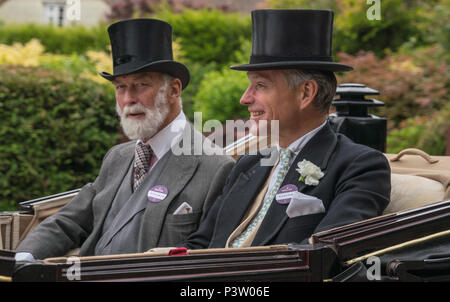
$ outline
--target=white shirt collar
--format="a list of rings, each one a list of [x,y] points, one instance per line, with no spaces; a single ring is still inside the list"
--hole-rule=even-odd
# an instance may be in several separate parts
[[[287,148],[292,151],[294,155],[292,159],[296,157],[298,154],[314,135],[325,126],[327,121],[325,121],[325,122],[316,128],[299,138],[290,144]],[[281,148],[278,144],[276,149],[280,150]]]
[[[172,144],[180,137],[183,132],[187,122],[186,116],[182,110],[179,115],[170,123],[166,127],[162,129],[146,142],[146,143],[150,145],[154,153],[158,160],[162,158],[171,148]],[[142,141],[139,139],[136,144]]]

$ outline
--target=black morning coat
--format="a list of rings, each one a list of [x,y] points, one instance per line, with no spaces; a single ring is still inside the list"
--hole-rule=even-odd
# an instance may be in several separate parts
[[[286,213],[287,204],[283,204],[273,201],[256,234],[252,246],[258,246],[295,243],[306,244],[312,234],[321,231],[367,219],[381,214],[389,202],[391,185],[390,180],[390,167],[384,155],[380,152],[366,146],[354,143],[344,135],[334,133],[328,123],[308,142],[296,157],[280,187],[289,184],[294,184],[301,193],[314,196],[322,200],[326,212],[298,216],[290,219]],[[263,155],[243,155],[238,161],[229,176],[223,190],[197,231],[190,235],[182,245],[190,249],[209,248],[223,248],[229,236],[241,222],[248,208],[254,200],[269,176],[272,166],[261,166],[260,161]],[[319,167],[325,174],[317,186],[307,185],[299,179],[300,174],[296,171],[297,163],[304,159],[310,161]]]

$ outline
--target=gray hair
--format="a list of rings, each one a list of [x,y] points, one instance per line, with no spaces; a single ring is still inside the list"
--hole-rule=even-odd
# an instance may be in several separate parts
[[[321,113],[327,114],[331,105],[334,96],[335,96],[337,85],[337,81],[334,73],[330,71],[310,70],[291,69],[282,70],[282,74],[283,74],[287,82],[288,87],[291,89],[295,89],[303,83],[308,80],[315,80],[318,85],[318,91],[313,103],[316,107]]]
[[[164,89],[166,89],[170,81],[171,81],[175,78],[174,77],[168,74],[164,73],[160,73],[163,84]],[[183,107],[182,104],[182,99],[180,94],[180,96],[178,99],[181,109]]]

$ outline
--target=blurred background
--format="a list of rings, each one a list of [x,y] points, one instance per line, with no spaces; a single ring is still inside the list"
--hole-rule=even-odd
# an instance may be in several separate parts
[[[124,140],[115,111],[114,91],[111,84],[97,74],[101,71],[113,72],[107,29],[109,24],[119,20],[138,17],[152,17],[167,21],[173,25],[175,59],[187,65],[191,73],[191,82],[183,94],[184,111],[192,122],[194,111],[202,112],[203,121],[213,119],[221,121],[248,118],[248,110],[238,102],[248,83],[246,73],[229,70],[229,66],[248,62],[251,50],[251,27],[250,10],[262,8],[294,8],[333,9],[335,13],[333,44],[335,61],[354,66],[354,71],[338,75],[338,83],[361,83],[379,91],[377,98],[385,103],[384,107],[370,109],[371,113],[388,119],[387,153],[395,153],[407,147],[419,148],[433,155],[450,155],[450,104],[449,99],[450,77],[449,63],[450,33],[450,0],[380,0],[380,20],[369,20],[366,13],[373,5],[364,0],[86,0],[0,0],[0,210],[14,210],[19,202],[75,189],[95,180],[103,157],[110,147]]]

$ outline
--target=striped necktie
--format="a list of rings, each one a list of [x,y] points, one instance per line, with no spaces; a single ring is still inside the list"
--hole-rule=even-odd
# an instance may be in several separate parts
[[[280,149],[280,155],[279,168],[275,183],[272,188],[269,194],[267,194],[259,211],[248,226],[244,232],[243,232],[232,242],[231,247],[236,248],[240,247],[247,237],[252,233],[259,223],[265,216],[275,196],[289,169],[289,161],[293,154],[292,150],[286,149]]]
[[[152,157],[153,151],[149,145],[142,142],[138,142],[136,146],[135,152],[134,171],[134,177],[133,188],[135,192],[145,177],[149,169],[151,157]]]

